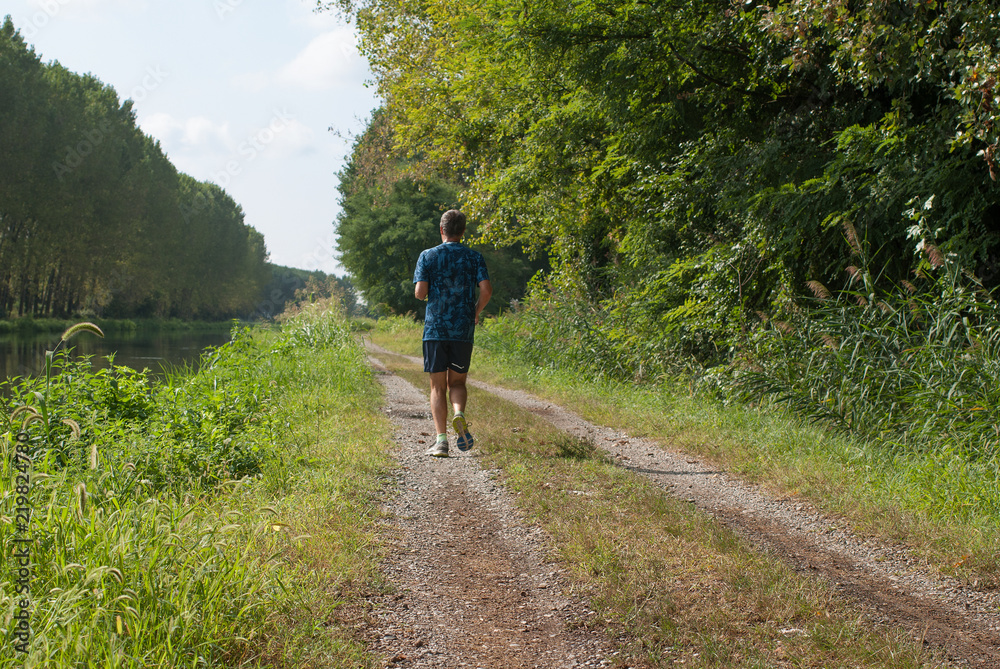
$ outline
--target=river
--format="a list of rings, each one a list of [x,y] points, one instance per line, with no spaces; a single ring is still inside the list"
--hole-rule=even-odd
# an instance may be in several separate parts
[[[105,357],[113,352],[115,365],[123,365],[140,370],[147,369],[155,376],[161,375],[164,369],[186,363],[196,364],[201,353],[206,347],[221,345],[230,339],[229,330],[223,330],[218,332],[150,332],[110,333],[103,339],[86,332],[78,334],[67,343],[72,347],[74,356],[91,355],[94,368],[106,368],[109,364]],[[28,336],[8,335],[0,336],[0,372],[3,376],[0,382],[13,376],[38,375],[43,369],[45,352],[54,348],[59,340],[61,332]]]

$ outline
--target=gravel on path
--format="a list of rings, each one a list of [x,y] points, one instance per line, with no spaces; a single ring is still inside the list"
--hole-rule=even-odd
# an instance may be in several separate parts
[[[470,385],[496,395],[539,416],[570,435],[592,442],[625,468],[649,478],[666,491],[697,506],[761,548],[773,552],[801,572],[823,578],[876,620],[906,629],[925,644],[943,649],[955,666],[1000,668],[1000,592],[977,590],[934,571],[904,546],[892,545],[853,532],[846,521],[823,514],[806,501],[776,496],[760,486],[748,484],[698,458],[647,439],[635,438],[619,430],[593,424],[565,409],[520,391],[471,380]],[[536,557],[542,549],[538,533],[512,520],[517,516],[502,490],[492,487],[489,473],[476,469],[474,456],[435,461],[412,444],[428,426],[427,398],[414,388],[407,409],[391,408],[391,415],[404,413],[398,437],[404,469],[399,514],[408,537],[434,531],[436,521],[422,517],[427,504],[436,506],[438,519],[482,506],[495,514],[472,532],[477,541],[506,541],[505,547],[478,551],[482,556],[506,549],[511,556],[522,555],[517,542],[527,541]],[[511,564],[501,572],[485,566],[480,574],[516,574],[521,581],[507,581],[511,592],[526,592],[523,610],[542,611],[547,607],[562,626],[592,615],[581,605],[573,606],[568,599],[534,606],[531,583],[549,583],[546,595],[558,589],[558,572],[534,556],[535,571]],[[411,559],[394,567],[399,574],[406,570],[414,585],[431,576],[432,570],[414,553]],[[581,641],[571,641],[574,664],[541,664],[537,666],[600,666],[600,660],[581,659]],[[480,645],[482,661],[467,666],[493,667],[536,666],[488,659],[487,648]],[[592,639],[595,659],[610,651],[596,639]],[[384,378],[388,388],[403,382],[390,375]],[[440,493],[413,499],[412,493],[422,490]],[[529,637],[543,640],[543,636],[521,631],[520,643]],[[468,492],[453,487],[460,473]],[[498,647],[500,639],[486,636],[486,646]],[[456,647],[475,649],[480,637],[472,645],[453,642]],[[389,352],[369,343],[373,354]],[[476,500],[475,505],[456,503],[461,499]],[[446,663],[413,666],[466,666]],[[523,631],[538,624],[524,623]],[[465,606],[452,599],[449,606]],[[403,356],[420,364],[421,358]]]
[[[392,589],[376,606],[370,631],[373,652],[384,659],[384,667],[464,667],[490,669],[527,668],[563,669],[612,666],[617,653],[612,642],[592,623],[595,613],[571,595],[558,567],[545,559],[546,540],[540,529],[525,524],[505,490],[494,482],[494,472],[482,470],[475,449],[446,458],[431,458],[424,453],[433,442],[427,396],[403,379],[387,373],[376,359],[371,359],[387,392],[384,410],[394,423],[399,467],[396,494],[387,501],[388,531],[393,543],[383,570]]]
[[[682,452],[668,450],[654,440],[634,438],[621,431],[592,424],[569,411],[523,392],[474,381],[471,385],[501,397],[541,417],[567,433],[586,440],[605,451],[622,466],[654,481],[659,487],[709,513],[751,542],[779,555],[799,571],[823,577],[877,620],[902,627],[926,644],[943,648],[951,661],[960,666],[1000,668],[1000,593],[979,591],[932,571],[906,548],[855,534],[844,520],[829,517],[802,500],[776,497],[763,488],[733,478],[702,460]]]

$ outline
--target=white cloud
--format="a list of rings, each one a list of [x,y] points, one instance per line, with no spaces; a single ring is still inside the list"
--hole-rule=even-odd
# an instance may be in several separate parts
[[[325,91],[348,82],[354,82],[367,75],[367,63],[358,55],[356,37],[349,28],[341,26],[336,29],[317,36],[290,62],[276,70],[269,70],[245,73],[232,78],[233,87],[247,92],[259,93],[276,84],[311,91]]]
[[[184,145],[194,148],[224,148],[233,144],[229,138],[229,125],[227,121],[221,124],[213,123],[210,119],[200,116],[187,119],[183,124],[183,133],[180,140]]]
[[[307,155],[316,151],[316,143],[315,134],[311,128],[283,109],[276,109],[271,119],[266,123],[248,132],[237,141],[231,149],[228,159],[247,165],[260,158],[265,162],[275,162],[282,163],[290,158]]]
[[[218,124],[203,116],[198,116],[180,120],[167,113],[154,113],[140,120],[140,125],[145,132],[160,141],[164,147],[198,151],[207,153],[228,151],[234,146],[228,121]]]
[[[173,118],[169,113],[157,113],[151,114],[140,121],[140,125],[145,133],[163,142],[165,142],[174,132],[182,127],[180,123]]]
[[[289,63],[280,70],[277,78],[279,82],[291,86],[314,90],[330,89],[345,76],[353,73],[357,63],[361,60],[356,48],[356,37],[348,27],[344,26],[317,36]]]

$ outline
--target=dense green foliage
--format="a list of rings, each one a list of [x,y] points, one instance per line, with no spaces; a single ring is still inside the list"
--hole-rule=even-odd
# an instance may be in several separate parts
[[[289,309],[293,309],[304,303],[329,298],[333,298],[340,303],[348,316],[360,315],[362,309],[358,304],[356,291],[351,281],[347,278],[329,275],[317,270],[312,271],[270,264],[271,280],[264,287],[260,301],[251,315],[256,320],[267,320],[279,315]]]
[[[385,108],[390,150],[411,157],[424,171],[457,175],[461,198],[487,240],[549,251],[554,271],[536,282],[520,316],[507,321],[520,353],[547,365],[551,360],[624,379],[656,379],[687,369],[704,376],[725,396],[776,396],[817,418],[914,448],[950,446],[973,457],[996,453],[998,413],[991,399],[966,389],[999,385],[989,322],[1000,277],[1000,190],[997,186],[1000,32],[995,3],[966,0],[718,2],[542,0],[527,4],[430,0],[342,0],[327,3],[356,21]],[[946,258],[949,278],[918,279],[940,273]],[[834,347],[819,344],[823,335],[840,342]]]
[[[913,244],[922,238],[956,254],[992,285],[997,243],[997,191],[990,178],[993,143],[988,115],[993,38],[988,3],[880,3],[798,2],[738,5],[709,1],[683,3],[619,1],[599,4],[550,0],[523,6],[500,2],[418,2],[383,0],[338,4],[356,20],[393,128],[393,145],[432,165],[470,175],[463,195],[491,241],[550,247],[559,271],[558,290],[574,284],[591,303],[620,310],[648,338],[686,341],[704,360],[723,350],[784,295],[802,294],[809,279],[841,287],[847,251],[840,224],[847,220],[875,250],[892,278],[904,278],[912,265]],[[921,212],[921,228],[913,232],[915,212]]]
[[[309,590],[326,571],[336,580],[364,577],[354,552],[371,553],[362,537],[364,486],[372,486],[372,458],[359,460],[342,433],[336,449],[343,472],[333,476],[316,458],[318,407],[369,416],[377,394],[362,349],[353,341],[342,315],[310,308],[285,323],[280,331],[238,330],[230,344],[205,352],[197,374],[178,373],[159,386],[140,373],[120,366],[94,372],[87,361],[57,352],[47,377],[7,380],[0,413],[0,544],[7,557],[29,545],[31,556],[31,641],[27,655],[14,646],[15,615],[23,610],[13,590],[16,572],[5,559],[0,586],[0,666],[147,666],[303,666],[278,660],[285,654],[308,656],[309,648],[282,649],[300,616],[322,615],[325,626],[336,614],[299,612],[302,607],[329,605]],[[322,546],[325,568],[298,571],[311,532]],[[320,526],[333,528],[354,547],[336,547],[310,519],[314,504],[321,504]],[[31,515],[23,529],[14,521],[18,495],[27,497]],[[31,465],[13,454],[20,439],[30,449]],[[30,471],[30,489],[17,488],[21,469]]]
[[[121,101],[115,91],[92,76],[71,73],[57,63],[43,64],[7,17],[0,32],[0,224],[0,317],[31,316],[65,316],[81,313],[110,317],[144,317],[221,318],[252,312],[269,277],[263,235],[245,224],[243,210],[220,187],[179,174],[155,142],[137,127],[131,100]]]
[[[402,158],[393,151],[385,111],[377,110],[367,130],[357,140],[347,165],[340,173],[339,185],[342,208],[336,223],[341,263],[350,273],[371,308],[376,311],[423,316],[424,304],[413,296],[413,272],[420,252],[441,243],[438,225],[442,214],[449,208],[458,207],[459,177],[446,177],[441,171],[420,170],[420,166]],[[494,293],[485,313],[494,314],[524,296],[527,283],[533,274],[546,265],[544,258],[530,260],[518,244],[499,249],[476,243],[477,226],[474,221],[469,224],[464,241],[483,254],[490,272]]]

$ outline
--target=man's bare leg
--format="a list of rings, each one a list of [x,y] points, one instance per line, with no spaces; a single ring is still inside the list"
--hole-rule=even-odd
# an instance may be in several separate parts
[[[436,431],[439,435],[447,432],[448,409],[447,407],[449,398],[453,409],[457,414],[463,412],[467,401],[467,374],[462,374],[449,370],[443,372],[429,374],[431,391],[430,395],[431,411]]]
[[[437,434],[447,434],[448,402],[448,380],[449,371],[430,373],[430,399],[431,411],[433,420]]]
[[[447,380],[449,388],[449,395],[452,406],[455,413],[464,413],[467,400],[467,384],[466,386],[467,373],[459,373],[449,370]]]
[[[473,447],[474,440],[468,429],[468,425],[464,415],[468,392],[466,382],[467,374],[450,372],[448,378],[450,399],[454,412],[453,426],[457,437],[456,444],[460,451],[466,451]]]
[[[430,400],[432,417],[437,435],[434,447],[428,453],[440,457],[447,457],[448,404],[449,400],[456,415],[455,429],[459,432],[457,444],[460,450],[468,450],[472,444],[472,437],[468,433],[463,414],[468,394],[466,382],[467,374],[448,371],[430,374]]]

